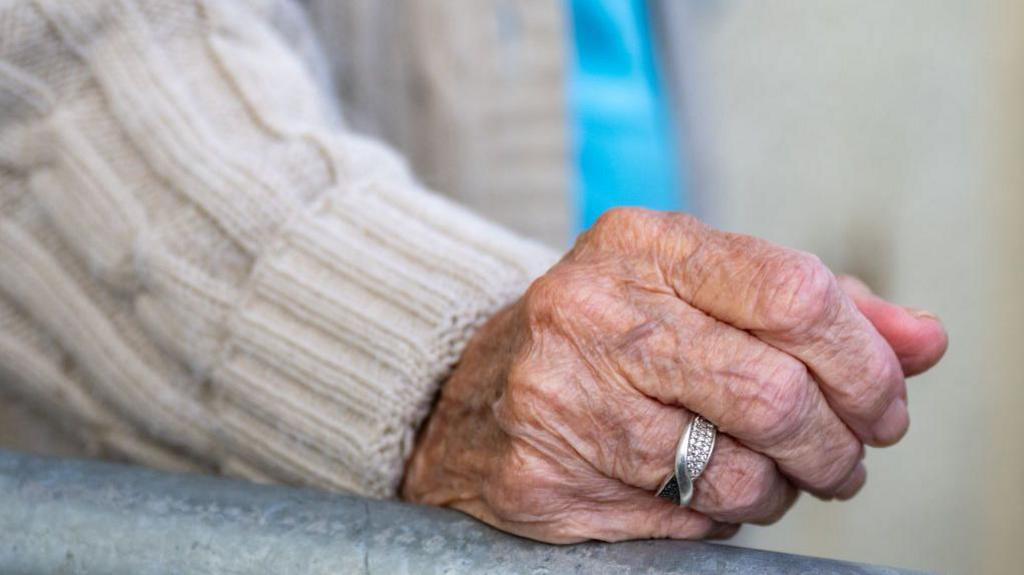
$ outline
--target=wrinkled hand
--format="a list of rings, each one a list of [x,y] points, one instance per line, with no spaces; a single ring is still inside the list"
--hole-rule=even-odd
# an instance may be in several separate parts
[[[865,482],[864,445],[883,446],[899,441],[909,427],[904,376],[921,372],[936,363],[946,349],[946,333],[934,316],[906,310],[878,299],[856,280],[838,279],[815,257],[748,237],[714,231],[688,216],[621,208],[604,216],[551,271],[537,280],[520,300],[494,317],[475,335],[450,379],[422,435],[407,472],[403,493],[411,501],[455,507],[503,530],[549,542],[729,536],[741,522],[769,523],[781,517],[802,489],[826,499],[852,497]],[[672,469],[676,443],[695,412],[719,426],[719,441],[688,510],[652,495]]]

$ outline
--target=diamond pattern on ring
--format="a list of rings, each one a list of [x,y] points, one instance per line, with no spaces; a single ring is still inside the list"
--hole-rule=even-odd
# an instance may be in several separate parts
[[[696,480],[705,469],[710,459],[717,432],[716,427],[709,421],[698,415],[693,422],[690,433],[686,451],[686,471],[691,480]]]

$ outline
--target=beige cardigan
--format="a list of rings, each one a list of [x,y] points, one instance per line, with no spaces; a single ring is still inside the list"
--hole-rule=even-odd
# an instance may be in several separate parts
[[[127,458],[157,467],[217,471],[258,480],[300,483],[382,497],[394,494],[413,440],[439,385],[476,327],[552,264],[556,254],[425,190],[390,150],[344,127],[326,85],[335,85],[350,124],[381,136],[406,153],[421,178],[519,230],[555,243],[564,241],[566,198],[561,88],[561,17],[555,3],[463,0],[313,2],[312,10],[331,61],[320,59],[295,5],[279,0],[0,0],[0,388],[35,405],[84,440],[94,454]]]

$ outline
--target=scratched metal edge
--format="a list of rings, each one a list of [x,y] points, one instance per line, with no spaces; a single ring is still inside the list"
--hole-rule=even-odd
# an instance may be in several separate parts
[[[0,573],[13,575],[44,573],[102,574],[213,573],[438,573],[487,572],[541,575],[551,573],[728,573],[904,574],[910,571],[697,542],[641,541],[612,544],[590,543],[568,546],[547,545],[504,534],[454,511],[278,486],[265,486],[208,476],[164,473],[132,466],[85,460],[55,459],[0,451]]]

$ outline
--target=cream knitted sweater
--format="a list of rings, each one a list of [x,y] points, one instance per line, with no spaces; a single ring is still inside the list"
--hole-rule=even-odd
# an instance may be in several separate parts
[[[0,385],[57,415],[97,451],[161,467],[219,471],[258,480],[301,483],[377,496],[393,495],[418,426],[428,411],[433,395],[476,325],[514,298],[553,261],[554,255],[421,188],[391,151],[336,125],[326,97],[301,57],[267,24],[257,2],[160,0],[0,0]]]

